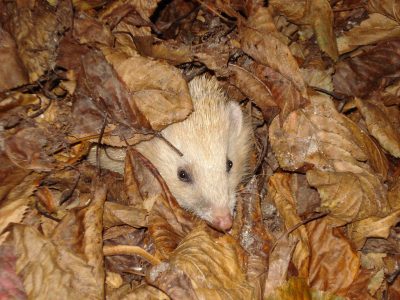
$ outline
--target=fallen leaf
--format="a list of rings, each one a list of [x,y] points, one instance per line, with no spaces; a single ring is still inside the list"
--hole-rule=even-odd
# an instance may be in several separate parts
[[[359,25],[346,32],[341,36],[337,40],[339,52],[341,54],[352,51],[353,50],[360,46],[374,44],[391,38],[395,38],[400,36],[400,27],[399,23],[385,16],[378,13],[374,13],[369,15],[369,19],[365,20]]]
[[[58,45],[60,38],[67,29],[71,26],[72,14],[72,7],[70,2],[64,0],[60,1],[53,7],[46,1],[37,0],[30,3],[24,1],[11,3],[3,13],[8,16],[8,21],[5,27],[15,39],[19,55],[29,75],[29,79],[31,82],[36,80],[48,70],[54,68]]]
[[[310,265],[308,281],[311,287],[318,290],[321,290],[340,295],[345,295],[348,289],[357,276],[360,268],[360,260],[357,253],[350,243],[339,228],[333,228],[324,220],[315,220],[306,225],[310,246]]]
[[[389,40],[380,43],[371,49],[354,57],[343,60],[336,65],[336,72],[333,77],[335,91],[347,95],[361,97],[366,97],[369,93],[377,88],[384,83],[384,78],[393,75],[397,72],[400,65],[400,38]]]
[[[287,79],[292,82],[303,96],[307,95],[305,84],[300,72],[299,66],[287,46],[283,43],[277,30],[274,24],[271,16],[267,8],[259,8],[247,21],[247,23],[240,28],[241,46],[244,52],[245,52],[260,63],[268,66],[282,74]]]
[[[202,227],[197,227],[189,234],[185,238],[171,255],[168,264],[154,267],[147,278],[152,284],[158,286],[167,293],[170,297],[174,298],[178,295],[171,293],[175,286],[168,286],[171,276],[178,277],[187,276],[191,287],[186,296],[190,295],[202,299],[226,299],[227,296],[234,299],[252,299],[252,295],[253,291],[246,279],[240,263],[237,258],[236,249],[237,245],[233,239],[228,236],[216,240],[206,233]]]
[[[400,132],[398,128],[394,128],[388,118],[388,113],[384,105],[371,101],[363,101],[357,98],[356,99],[356,104],[366,122],[368,130],[372,136],[376,138],[382,147],[394,156],[400,158]]]

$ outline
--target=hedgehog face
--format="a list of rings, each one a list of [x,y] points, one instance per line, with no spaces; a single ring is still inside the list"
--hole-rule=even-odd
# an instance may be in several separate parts
[[[244,117],[239,105],[233,102],[228,102],[215,81],[201,77],[192,81],[189,85],[194,105],[194,112],[183,122],[172,124],[162,131],[163,136],[184,154],[181,157],[163,141],[155,139],[140,144],[138,148],[156,167],[166,182],[171,192],[182,207],[194,213],[218,229],[227,230],[231,228],[234,209],[236,202],[236,189],[247,169],[250,146],[251,127]]]

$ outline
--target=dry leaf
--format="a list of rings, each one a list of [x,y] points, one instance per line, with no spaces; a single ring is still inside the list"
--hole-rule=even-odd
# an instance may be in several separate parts
[[[370,14],[368,19],[364,21],[359,25],[346,32],[341,36],[337,40],[339,52],[341,54],[351,51],[360,46],[373,44],[391,38],[395,38],[400,36],[400,27],[399,23],[385,16],[378,13]]]
[[[366,238],[370,237],[383,238],[388,238],[391,228],[397,224],[400,220],[400,210],[397,210],[392,213],[386,217],[382,218],[373,217],[362,220],[349,225],[348,228],[349,230],[348,235],[356,245],[357,249],[361,249],[364,245]]]
[[[3,13],[8,16],[8,23],[5,27],[11,34],[16,41],[19,55],[29,75],[29,79],[31,82],[36,80],[48,70],[54,68],[58,45],[61,35],[71,26],[72,14],[72,7],[70,2],[65,0],[60,1],[53,7],[46,1],[39,0],[31,2],[26,1],[12,2]]]
[[[147,224],[146,220],[147,214],[147,210],[127,206],[116,203],[106,202],[105,204],[103,217],[104,227],[107,228],[120,225],[127,224],[133,227],[145,227]]]
[[[139,56],[129,57],[116,54],[112,54],[106,57],[112,64],[130,91],[132,96],[130,101],[131,105],[135,105],[140,112],[145,115],[152,128],[156,130],[160,130],[172,123],[185,119],[192,110],[192,105],[190,96],[187,85],[178,70],[167,64],[152,59]]]
[[[287,79],[293,83],[303,96],[307,95],[305,84],[300,72],[298,65],[287,46],[282,41],[280,35],[275,26],[267,8],[259,8],[248,20],[246,24],[240,28],[241,46],[244,52],[245,52],[257,61],[262,64],[269,66],[283,75]]]
[[[276,173],[270,177],[268,184],[269,194],[276,206],[285,223],[286,230],[289,230],[302,221],[296,212],[296,200],[293,196],[293,191],[291,191],[290,184],[291,175],[282,173],[282,174]],[[310,256],[309,242],[306,230],[304,226],[300,226],[299,228],[290,233],[291,236],[296,237],[299,241],[294,251],[292,260],[296,267],[301,277],[306,278],[308,277],[308,272]]]
[[[400,4],[395,0],[369,0],[368,2],[367,9],[371,12],[376,12],[390,17],[395,19],[398,23],[400,20]]]
[[[310,286],[318,290],[322,290],[341,295],[345,294],[352,283],[358,275],[360,267],[360,261],[356,251],[352,247],[350,243],[343,234],[340,228],[331,228],[327,222],[323,220],[317,220],[306,225],[308,233],[310,245],[310,271],[309,280]]]
[[[336,65],[336,72],[333,77],[333,80],[336,92],[359,97],[364,97],[381,85],[386,77],[393,75],[397,72],[400,65],[400,39],[398,38],[380,43],[372,49],[354,57],[343,60]]]
[[[296,2],[285,0],[271,0],[270,2],[272,6],[282,13],[291,21],[298,24],[306,24],[312,26],[317,38],[318,44],[322,51],[326,52],[333,60],[337,60],[338,56],[338,53],[335,36],[333,30],[333,14],[328,0],[308,0]]]
[[[388,113],[384,105],[371,101],[363,101],[357,98],[356,99],[356,104],[366,122],[368,130],[372,136],[376,138],[379,142],[381,146],[391,154],[396,157],[400,158],[400,132],[398,128],[394,128],[390,121],[388,117]]]
[[[10,89],[14,87],[22,85],[27,83],[28,79],[27,74],[17,53],[17,48],[15,42],[9,34],[4,30],[0,26],[0,65],[2,66],[0,70],[0,92]]]
[[[331,211],[329,218],[333,224],[342,225],[352,221],[373,216],[384,216],[388,210],[386,196],[386,191],[379,177],[374,174],[368,164],[362,162],[368,159],[367,154],[359,144],[358,137],[353,134],[354,128],[349,128],[348,119],[337,112],[332,103],[326,96],[312,96],[312,104],[305,108],[291,113],[280,129],[277,117],[270,126],[270,138],[273,149],[281,166],[289,170],[314,167],[316,169],[307,172],[307,179],[311,185],[317,187],[322,200],[321,206]]]
[[[181,242],[176,250],[172,253],[168,264],[157,266],[150,270],[150,274],[147,278],[152,284],[158,286],[168,294],[171,298],[176,298],[176,294],[170,293],[174,286],[167,285],[173,275],[172,271],[174,270],[175,276],[183,277],[187,276],[190,282],[192,296],[201,299],[225,299],[229,297],[233,299],[252,299],[252,295],[253,291],[246,279],[240,261],[238,261],[236,249],[237,245],[233,239],[228,236],[215,240],[206,233],[202,227],[197,227]]]

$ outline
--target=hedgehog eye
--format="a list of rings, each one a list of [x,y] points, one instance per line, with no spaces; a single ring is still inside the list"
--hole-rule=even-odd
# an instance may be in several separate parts
[[[189,183],[192,182],[191,176],[189,174],[186,170],[180,168],[179,170],[178,168],[178,174],[177,172],[178,177],[181,181]]]
[[[233,165],[233,162],[232,161],[228,159],[226,163],[226,169],[228,173],[231,169]]]

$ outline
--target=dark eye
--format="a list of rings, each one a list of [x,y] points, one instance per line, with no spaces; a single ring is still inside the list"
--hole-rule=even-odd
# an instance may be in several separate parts
[[[226,168],[228,173],[230,171],[233,165],[233,162],[232,161],[228,159],[226,163]]]
[[[183,169],[178,169],[178,173],[177,174],[179,179],[184,182],[190,182],[192,181],[191,177],[187,171]]]

